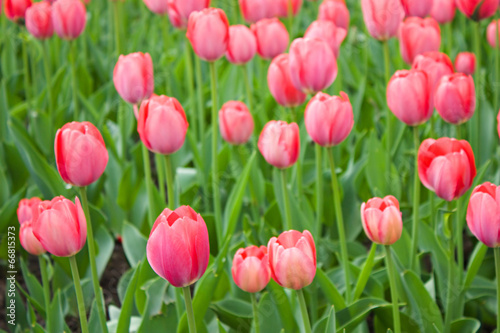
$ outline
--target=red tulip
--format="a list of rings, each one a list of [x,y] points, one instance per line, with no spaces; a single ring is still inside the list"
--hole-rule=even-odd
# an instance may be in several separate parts
[[[450,59],[446,54],[439,52],[426,52],[426,53],[417,55],[413,63],[412,68],[424,71],[427,75],[430,84],[431,90],[431,95],[432,95],[438,84],[440,80],[443,76],[453,74],[454,70],[453,65]]]
[[[277,1],[277,15],[284,18],[288,17],[289,7],[291,2],[292,15],[295,16],[299,11],[302,5],[302,0],[270,0],[271,2],[273,1]]]
[[[349,26],[350,14],[343,0],[324,0],[319,7],[318,20],[326,20],[331,21],[338,27],[343,29],[348,30]]]
[[[307,96],[295,87],[292,82],[290,74],[289,59],[289,54],[281,54],[273,59],[269,67],[267,76],[268,84],[271,94],[279,104],[288,107],[294,107],[303,104]]]
[[[435,20],[441,24],[449,23],[454,20],[455,14],[456,9],[455,0],[433,0],[432,10],[430,14]]]
[[[250,247],[238,249],[234,257],[231,271],[232,271],[233,280],[238,287],[247,292],[254,293],[261,291],[266,287],[271,277],[268,255],[266,246],[256,247],[258,246],[248,246]]]
[[[474,156],[470,145],[467,141],[444,137],[436,140],[432,139],[427,139],[423,141],[419,149],[418,156],[418,171],[422,184],[430,190],[435,192],[437,196],[447,201],[451,201],[460,197],[470,188],[476,175],[476,169]]]
[[[274,237],[269,240],[268,246],[269,260],[272,278],[283,287],[298,290],[303,288],[311,284],[315,276],[316,270],[316,250],[314,240],[310,232],[306,230],[303,233],[293,230],[282,232],[278,238]]]
[[[401,4],[400,0],[361,0],[364,22],[371,36],[376,39],[383,41],[396,36],[401,23],[405,15],[404,10]]]
[[[210,62],[215,61],[223,56],[226,52],[229,39],[229,25],[226,15],[223,10],[216,8],[206,8],[201,11],[192,13],[189,17],[188,26],[186,35],[189,40],[190,41],[195,53],[202,59]]]
[[[453,73],[455,74],[445,76],[442,78],[435,92],[435,105],[436,109],[443,119],[447,122],[457,125],[461,124],[469,120],[474,114],[476,103],[476,98],[474,82],[471,76],[461,73]]]
[[[354,119],[352,106],[347,95],[342,91],[339,96],[330,96],[324,93],[319,92],[309,101],[304,114],[305,127],[310,137],[318,144],[322,146],[329,147],[337,145],[346,139],[351,131],[354,124]]]
[[[457,72],[460,72],[468,75],[472,75],[475,71],[476,63],[476,58],[474,53],[468,52],[459,52],[455,59],[455,67]]]
[[[168,2],[165,0],[143,0],[144,4],[147,6],[150,11],[158,15],[163,15],[167,13],[168,11]]]
[[[259,150],[268,163],[278,168],[287,168],[296,163],[299,155],[300,147],[299,126],[295,123],[288,124],[285,122],[272,120],[266,124],[261,133],[259,138],[258,145]]]
[[[247,27],[243,25],[235,25],[229,27],[229,40],[227,49],[226,53],[226,57],[228,61],[234,64],[244,64],[250,61],[254,56],[257,50],[257,44],[255,36],[251,30]]]
[[[476,187],[471,194],[466,217],[468,226],[473,235],[488,247],[496,248],[500,246],[500,187],[488,182]]]
[[[123,99],[129,103],[134,104],[140,103],[143,100],[148,98],[153,94],[154,88],[154,80],[153,65],[151,57],[148,53],[137,52],[126,55],[120,55],[113,72],[113,80],[116,90]]]
[[[252,134],[254,127],[253,117],[245,104],[238,101],[229,101],[224,104],[219,112],[219,126],[221,134],[224,140],[234,145],[239,145],[248,142]]]
[[[186,29],[188,24],[188,20],[191,13],[199,11],[208,8],[210,4],[210,0],[188,0],[190,1],[182,0],[168,0],[167,5],[168,13],[170,21],[175,28],[182,29]],[[160,1],[164,4],[165,0]]]
[[[389,108],[399,120],[410,126],[417,126],[427,121],[432,116],[433,108],[430,98],[430,85],[427,76],[424,71],[412,69],[413,70],[402,70],[398,71],[394,74],[389,82],[387,89],[387,102]]]
[[[58,0],[52,4],[52,21],[54,29],[60,38],[68,40],[72,40],[78,37],[84,30],[86,23],[86,9],[83,3],[79,0]]]
[[[333,22],[324,20],[316,20],[318,21],[313,21],[304,34],[304,38],[314,38],[321,39],[328,43],[333,53],[336,58],[338,57],[339,51],[340,46],[347,35],[347,31],[343,28],[337,27]]]
[[[24,224],[25,222],[29,222],[37,219],[39,214],[38,207],[41,202],[41,199],[37,197],[34,197],[30,199],[21,199],[18,205],[17,214],[20,225]]]
[[[267,0],[239,0],[239,4],[242,15],[247,22],[253,23],[266,18],[272,18],[278,14],[278,3],[273,1]]]
[[[162,95],[156,96],[142,102],[140,109],[137,129],[141,139],[145,146],[150,150],[156,153],[168,155],[173,153],[180,149],[184,143],[187,130],[189,125],[187,121],[185,113],[180,103],[174,98]]]
[[[32,1],[30,0],[3,0],[6,2],[4,3],[5,9],[5,14],[8,19],[12,21],[17,21],[20,19],[24,19],[26,10],[32,5]]]
[[[465,16],[474,20],[478,21],[489,17],[493,15],[496,11],[499,4],[499,0],[455,0],[458,8]]]
[[[39,205],[40,213],[38,219],[32,223],[33,233],[47,252],[59,257],[66,257],[73,256],[81,250],[85,244],[87,235],[87,228],[86,219],[78,197],[75,198],[75,203],[59,195],[50,201],[44,201]]]
[[[432,18],[427,18],[423,19],[416,17],[410,17],[405,20],[401,26],[399,34],[400,46],[400,50],[404,61],[411,64],[417,55],[432,51],[438,51],[440,47],[441,39],[439,24]]]
[[[361,205],[361,213],[362,225],[366,234],[370,240],[378,244],[385,245],[391,245],[400,239],[403,227],[402,218],[402,213],[400,212],[398,200],[392,196],[387,196],[383,198],[374,197]]]
[[[43,1],[34,4],[26,10],[26,28],[35,38],[42,39],[50,38],[53,34],[53,30],[51,14],[51,4],[47,1]]]
[[[33,224],[30,219],[30,221],[24,223],[20,226],[19,233],[19,240],[23,248],[29,253],[37,256],[42,254],[46,252],[46,251],[40,242],[35,236],[33,232]]]
[[[153,270],[160,276],[168,281],[175,287],[185,287],[194,283],[202,277],[205,272],[208,265],[210,252],[207,227],[201,215],[196,213],[190,206],[182,206],[172,211],[167,208],[160,214],[153,226],[147,244],[147,259]]]
[[[286,51],[289,41],[289,35],[287,30],[283,23],[276,18],[271,18],[269,19],[261,19],[256,23],[251,25],[251,29],[255,36],[257,43],[257,51],[260,56],[265,59],[271,59]]]
[[[500,35],[500,20],[492,20],[487,27],[487,40],[490,45],[492,48],[496,48],[498,43],[497,42],[498,36],[496,35]],[[496,27],[495,25],[496,22]]]
[[[409,17],[414,16],[422,18],[426,17],[431,11],[433,3],[433,0],[401,0],[402,5],[404,9],[406,16]]]
[[[104,141],[100,132],[94,125],[89,122],[72,122],[66,124],[57,131],[55,141],[55,154],[57,167],[60,175],[65,182],[77,186],[87,186],[94,182],[101,176],[105,169],[108,161],[108,153]]]

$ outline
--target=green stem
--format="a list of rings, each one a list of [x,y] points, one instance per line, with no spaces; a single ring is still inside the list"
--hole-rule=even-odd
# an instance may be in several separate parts
[[[166,202],[165,183],[165,168],[164,159],[162,155],[160,154],[155,154],[155,161],[156,169],[158,180],[158,186],[160,194],[161,197],[163,202]]]
[[[281,179],[284,204],[285,214],[285,222],[284,226],[287,230],[291,230],[292,228],[292,220],[291,209],[288,196],[287,180],[286,173],[286,169],[281,169]]]
[[[169,27],[170,25],[167,14],[162,17],[163,21],[161,24],[163,31],[164,45],[164,49],[162,50],[168,50],[170,46],[171,43],[170,38]],[[166,92],[167,96],[171,96],[170,75],[170,70],[171,72],[170,66],[171,68],[170,63],[167,58],[165,69],[165,84]]]
[[[251,197],[251,207],[253,219],[255,223],[259,222],[260,221],[259,210],[259,203],[257,199],[256,192],[254,185],[255,184],[251,181],[249,182],[249,186]],[[235,146],[235,149],[238,151],[242,168],[243,170],[245,167],[249,157],[244,146]]]
[[[398,293],[396,281],[396,270],[392,259],[392,255],[391,250],[389,245],[385,246],[386,254],[386,261],[389,278],[390,283],[391,297],[393,305],[393,311],[394,329],[395,333],[401,333],[400,315],[399,310],[398,297]]]
[[[113,10],[114,30],[115,41],[116,51],[118,55],[118,56],[122,54],[121,44],[120,29],[120,24],[119,7],[118,7],[120,2],[118,1],[113,1]]]
[[[419,215],[420,193],[420,180],[418,170],[418,152],[420,144],[418,126],[413,126],[414,142],[414,147],[415,151],[414,160],[414,177],[413,210],[412,239],[411,253],[410,258],[410,269],[416,270],[418,266],[418,235]]]
[[[496,274],[497,289],[497,332],[500,332],[500,315],[499,316],[498,314],[500,314],[500,250],[499,246],[494,249],[495,262]]]
[[[452,32],[453,34],[452,27],[452,22],[445,24],[446,36],[448,44],[448,54],[451,58],[452,54],[453,43],[453,39]]]
[[[29,74],[28,50],[28,44],[24,37],[20,37],[22,38],[22,49],[23,67],[24,71],[23,75],[24,81],[25,95],[26,103],[27,101],[28,110],[30,110],[34,108],[32,104],[31,94],[31,90]]]
[[[186,39],[185,46],[185,51],[184,53],[186,65],[186,71],[187,81],[189,96],[189,102],[188,106],[190,111],[190,124],[192,124],[193,128],[192,132],[196,135],[199,135],[197,128],[198,124],[196,121],[196,113],[195,100],[196,100],[194,84],[194,72],[192,59],[191,54],[189,47],[189,43]],[[202,140],[202,137],[199,137],[198,140]]]
[[[151,176],[151,168],[150,161],[149,152],[147,148],[144,144],[141,144],[142,148],[143,161],[145,177],[147,194],[148,194],[148,202],[149,206],[148,213],[148,222],[152,228],[154,222],[155,216],[154,218],[153,202],[154,198],[153,193],[153,186]]]
[[[252,92],[250,81],[248,73],[248,69],[246,65],[242,65],[241,68],[243,73],[245,86],[247,98],[247,105],[250,112],[252,113],[253,109],[253,105]]]
[[[315,160],[316,168],[316,227],[316,238],[319,239],[321,232],[322,228],[323,206],[324,199],[323,198],[323,168],[322,147],[316,143],[315,148],[315,152],[316,162]]]
[[[453,304],[452,293],[454,289],[454,283],[453,285],[454,275],[454,269],[455,249],[453,235],[453,231],[452,233],[450,229],[449,249],[448,258],[448,276],[447,287],[446,302],[445,325],[444,332],[449,333],[451,328],[451,324],[453,317],[453,309],[454,305]],[[448,227],[450,228],[452,227],[452,223],[448,223]],[[451,202],[449,204],[451,207]]]
[[[303,291],[304,290],[300,289],[296,291],[299,299],[299,303],[302,316],[304,324],[304,328],[306,333],[311,333],[311,326],[308,313]]]
[[[177,315],[178,320],[180,321],[184,312],[184,309],[182,305],[182,296],[181,291],[179,288],[175,288],[175,304]]]
[[[392,145],[391,120],[391,112],[387,106],[386,111],[386,170],[386,181],[388,185],[387,188],[391,189],[391,168],[392,164],[391,149]],[[386,86],[389,82],[390,78],[390,57],[388,41],[383,41],[384,60],[385,76]]]
[[[43,42],[43,59],[44,67],[46,78],[46,86],[48,103],[49,109],[48,107],[49,127],[50,125],[49,132],[52,137],[52,125],[54,121],[53,116],[54,118],[54,104],[52,86],[52,77],[50,66],[50,53],[49,49],[48,40]]]
[[[205,123],[204,109],[203,88],[203,82],[201,64],[201,60],[195,55],[196,79],[197,98],[198,114],[198,121],[199,139],[202,143],[204,139],[205,127],[204,129]]]
[[[50,288],[47,271],[47,264],[44,259],[43,255],[39,255],[38,257],[41,274],[43,291],[44,296],[44,300],[46,315],[46,329],[49,333],[50,332],[52,331],[50,311]]]
[[[474,150],[479,162],[481,159],[481,153],[480,155],[481,146],[479,143],[479,138],[481,119],[481,113],[480,103],[482,96],[481,73],[481,45],[480,45],[482,38],[479,28],[479,22],[472,22],[474,32],[473,36],[475,52],[476,56],[476,69],[474,74],[474,78],[476,89],[476,108],[477,112],[476,127],[473,131],[474,132],[473,136]]]
[[[80,320],[81,328],[82,333],[88,333],[88,330],[86,314],[83,296],[79,274],[75,256],[71,256],[69,259],[73,278],[76,295]]]
[[[288,14],[288,30],[291,38],[290,38],[292,41],[293,37],[293,5],[292,0],[288,0],[287,12]]]
[[[127,137],[126,118],[127,117],[131,116],[131,114],[127,112],[125,108],[123,106],[123,101],[119,98],[118,103],[117,114],[119,127],[121,136],[120,146],[121,155],[123,159],[127,159]]]
[[[188,320],[189,333],[196,333],[196,325],[195,318],[192,305],[190,288],[189,286],[181,288],[183,289],[183,291],[186,307],[186,309]]]
[[[376,253],[377,245],[376,243],[372,243],[369,254],[363,266],[361,274],[359,276],[355,289],[353,299],[353,303],[361,296],[363,291],[370,276],[373,268],[374,258]]]
[[[350,271],[349,267],[348,252],[345,231],[341,203],[340,190],[335,168],[334,158],[333,153],[333,147],[327,149],[330,163],[331,173],[331,182],[333,193],[333,198],[338,230],[341,251],[341,255],[344,268],[344,273],[346,293],[346,300],[348,304],[351,299]]]
[[[97,308],[102,332],[107,332],[106,320],[106,316],[104,308],[104,303],[99,283],[98,273],[97,271],[96,262],[95,247],[93,231],[89,210],[88,204],[86,187],[80,187],[80,193],[82,204],[86,219],[87,223],[87,239],[89,258],[90,265],[92,278],[93,288],[96,299]]]
[[[173,210],[175,208],[174,187],[174,174],[172,166],[171,156],[169,155],[165,155],[165,168],[167,184],[168,198],[168,207]]]
[[[76,73],[76,69],[77,65],[76,66],[77,50],[77,44],[76,40],[74,40],[70,42],[70,55],[71,73],[72,91],[72,98],[74,110],[73,118],[76,122],[77,121],[79,120],[79,116],[78,95],[78,90]]]
[[[499,13],[500,11],[498,9],[495,14],[495,35],[496,39],[495,58],[495,69],[496,77],[495,77],[497,84],[500,82],[500,62],[499,64],[500,55],[499,57],[500,51],[500,38],[498,28]],[[494,100],[493,107],[494,105],[494,110],[498,110],[499,106],[499,91],[498,87],[494,87],[493,92],[494,90]]]
[[[254,333],[260,333],[259,319],[258,316],[258,302],[255,293],[250,293],[252,304],[253,311],[254,325]]]

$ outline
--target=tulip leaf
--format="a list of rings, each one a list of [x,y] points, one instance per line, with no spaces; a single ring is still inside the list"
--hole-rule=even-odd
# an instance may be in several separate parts
[[[461,318],[457,320],[456,320],[451,323],[451,332],[458,333],[475,333],[479,331],[481,326],[481,322],[478,320],[474,318]]]
[[[135,226],[130,223],[125,221],[123,225],[122,233],[122,237],[123,247],[126,257],[132,267],[137,266],[140,260],[145,256],[146,252],[147,239],[141,233]]]
[[[364,264],[361,272],[358,278],[354,292],[354,296],[353,300],[356,301],[361,295],[372,272],[376,252],[377,244],[373,242],[368,256]]]
[[[260,330],[262,332],[279,332],[283,326],[280,319],[278,308],[272,298],[271,294],[268,292],[264,292],[261,297],[258,304],[258,315]]]
[[[339,292],[336,287],[333,283],[323,271],[319,267],[316,271],[316,280],[319,284],[325,295],[330,303],[334,305],[336,309],[341,310],[345,308],[346,306],[345,302],[342,296]]]
[[[224,323],[237,331],[249,330],[251,326],[252,317],[252,306],[251,304],[238,299],[225,299],[216,303],[212,303],[211,307],[217,315],[220,321]]]
[[[4,202],[0,209],[0,233],[5,234],[7,227],[11,221],[13,221],[20,199],[25,195],[26,190],[25,186],[18,191],[18,192],[11,196],[8,200]]]
[[[125,296],[123,300],[120,314],[116,331],[118,333],[125,332],[123,333],[129,332],[131,315],[132,315],[132,311],[134,303],[134,296],[138,278],[140,270],[140,261],[135,269],[126,291]]]
[[[293,315],[292,307],[291,307],[289,299],[283,288],[277,284],[274,280],[271,280],[268,285],[267,288],[272,297],[274,304],[276,304],[281,321],[281,323],[286,332],[291,332],[296,330],[297,328],[296,318]]]
[[[334,306],[331,306],[325,317],[318,321],[314,327],[313,333],[325,333],[336,332],[336,315]]]
[[[487,252],[488,248],[487,246],[480,242],[478,242],[475,247],[473,252],[471,255],[469,263],[467,268],[467,272],[463,288],[463,290],[467,290],[469,288],[478,272],[481,265]]]
[[[362,299],[354,303],[348,307],[337,312],[336,316],[337,322],[337,332],[350,332],[354,330],[359,324],[365,320],[372,310],[382,307],[392,307],[392,304],[387,303],[387,301],[380,299]]]

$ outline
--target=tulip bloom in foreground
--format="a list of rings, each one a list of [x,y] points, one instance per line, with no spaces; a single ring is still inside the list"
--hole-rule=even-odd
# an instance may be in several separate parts
[[[188,1],[184,0],[167,0],[168,13],[170,21],[175,28],[181,29],[185,29],[188,24],[188,20],[191,13],[203,10],[203,9],[208,8],[210,4],[210,0],[192,0]],[[158,2],[165,3],[165,0],[161,1],[156,1]]]
[[[316,20],[318,21],[313,21],[304,34],[304,38],[316,38],[321,39],[328,43],[332,50],[335,57],[338,57],[340,45],[341,45],[347,35],[347,31],[343,28],[337,27],[333,22],[324,20]]]
[[[50,38],[53,34],[53,29],[51,13],[51,4],[47,1],[43,1],[34,4],[26,10],[26,28],[35,38],[40,39],[45,39]]]
[[[238,249],[234,257],[231,271],[235,284],[241,289],[250,293],[255,293],[264,289],[270,281],[271,275],[269,264],[268,252],[266,246],[248,246],[250,247]]]
[[[433,0],[433,3],[431,11],[430,16],[435,19],[438,23],[443,24],[451,22],[454,19],[456,10],[455,0]]]
[[[32,1],[30,0],[4,0],[5,2],[4,4],[5,14],[8,19],[12,21],[17,21],[20,19],[24,19],[26,10],[32,5]],[[1,15],[1,11],[0,9],[0,13]]]
[[[289,54],[281,54],[273,59],[268,70],[267,78],[269,89],[272,95],[279,104],[286,107],[293,107],[301,105],[305,100],[307,96],[301,91],[294,86],[291,79],[289,61]]]
[[[410,17],[414,16],[422,18],[426,17],[431,11],[433,3],[434,0],[401,0],[402,5],[405,11],[406,17]]]
[[[433,96],[434,91],[438,84],[440,80],[443,76],[453,74],[454,72],[453,65],[449,57],[445,53],[433,51],[434,52],[427,52],[423,54],[417,55],[414,60],[412,65],[412,69],[416,69],[424,71],[427,75],[429,81],[431,92],[431,96]],[[430,101],[433,103],[433,100]]]
[[[83,3],[79,0],[57,0],[52,6],[52,21],[54,29],[60,38],[68,40],[72,40],[78,37],[84,30],[86,23],[86,9]]]
[[[422,19],[418,17],[410,17],[405,20],[401,26],[399,33],[400,47],[400,51],[404,61],[411,65],[417,55],[432,51],[438,51],[441,43],[441,34],[439,24],[432,18],[428,18]]]
[[[198,281],[204,274],[208,265],[210,251],[208,233],[206,225],[201,215],[196,213],[190,206],[181,206],[173,211],[167,208],[160,214],[153,226],[147,244],[147,259],[153,270],[160,276],[168,281],[175,287],[186,287]]]
[[[401,236],[403,227],[402,218],[402,213],[400,212],[398,200],[392,196],[387,196],[383,198],[373,198],[369,200],[361,205],[361,217],[364,230],[369,239],[378,244],[385,245],[393,245]]]
[[[116,89],[120,96],[127,102],[133,104],[139,103],[143,100],[148,98],[153,94],[154,88],[154,80],[153,65],[151,57],[148,53],[137,52],[126,55],[120,55],[113,72],[113,81]]]
[[[325,20],[333,22],[337,27],[346,29],[347,31],[349,27],[350,14],[343,0],[324,0],[319,7],[318,20]]]
[[[259,150],[268,163],[278,168],[283,169],[287,168],[296,163],[299,155],[300,145],[299,126],[295,123],[288,124],[284,121],[278,121],[272,120],[266,124],[261,133],[259,138],[258,145]]]
[[[90,122],[72,122],[66,124],[57,131],[55,141],[55,154],[57,167],[60,175],[66,183],[81,187],[89,185],[94,182],[101,176],[105,169],[108,161],[108,153],[102,136],[98,129]]]
[[[467,75],[471,75],[475,72],[476,62],[476,58],[474,53],[468,52],[461,52],[456,56],[455,61],[455,68],[457,72],[463,73]]]
[[[21,199],[18,205],[17,214],[20,225],[24,224],[23,223],[38,219],[39,212],[38,207],[42,200],[38,197],[34,197],[30,199]]]
[[[497,186],[489,182],[483,184],[476,187],[471,194],[467,212],[467,223],[470,230],[475,237],[487,246],[493,248],[500,247],[500,187]]]
[[[20,223],[19,236],[20,243],[27,252],[33,255],[39,255],[45,253],[46,251],[43,247],[38,239],[34,236],[33,231],[33,224],[38,218],[39,212],[38,207],[41,202],[40,198],[35,197],[30,199],[24,199],[20,200],[17,212],[19,223]]]
[[[362,8],[364,21],[370,35],[374,38],[378,40],[384,41],[396,36],[401,23],[404,18],[405,14],[404,10],[401,4],[400,0],[361,0],[361,6]]]
[[[456,4],[459,10],[466,16],[471,19],[478,21],[489,17],[493,15],[497,9],[499,2],[498,0],[456,0]]]
[[[498,38],[497,34],[500,34],[500,21],[498,20],[494,20],[488,25],[487,30],[487,40],[489,44],[492,48],[496,48],[497,46],[497,38]]]
[[[316,270],[316,250],[314,240],[310,232],[306,230],[302,233],[295,230],[282,232],[278,237],[274,237],[269,240],[268,245],[269,263],[273,280],[283,287],[298,290],[306,287],[311,284],[315,276]]]
[[[473,78],[469,75],[461,73],[455,73],[455,74],[444,76],[441,80],[435,92],[435,106],[439,114],[446,122],[458,125],[467,121],[473,116],[476,105],[476,96]]]
[[[254,56],[257,50],[257,42],[255,36],[251,30],[247,27],[243,25],[234,25],[229,27],[229,40],[227,49],[226,53],[226,57],[230,63],[241,65],[249,62]]]
[[[248,142],[252,134],[254,127],[253,117],[245,104],[238,101],[229,101],[224,104],[219,112],[219,126],[221,134],[224,140],[234,145],[239,145]]]
[[[476,175],[476,170],[475,161],[472,149],[470,145],[467,141],[444,137],[436,140],[432,139],[427,139],[423,141],[419,149],[418,156],[418,170],[420,179],[423,185],[430,190],[435,192],[437,196],[447,201],[451,201],[460,197],[470,188]]]
[[[257,51],[260,56],[265,59],[271,59],[286,51],[289,41],[289,35],[287,30],[283,23],[276,18],[271,18],[269,19],[263,19],[254,24],[251,25],[251,30],[255,36],[257,44]]]

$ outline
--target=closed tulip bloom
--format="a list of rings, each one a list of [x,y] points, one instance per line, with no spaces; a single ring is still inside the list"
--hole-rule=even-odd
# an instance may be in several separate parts
[[[291,2],[292,15],[294,16],[298,14],[302,5],[302,0],[270,0],[270,2],[276,1],[278,4],[277,9],[278,9],[276,14],[281,17],[285,18],[288,17],[289,7]]]
[[[423,19],[416,17],[410,17],[405,20],[402,25],[399,33],[400,47],[400,51],[404,61],[411,65],[417,55],[432,51],[438,51],[441,43],[441,35],[439,25],[433,18],[427,18]]]
[[[32,1],[30,0],[4,0],[5,2],[4,4],[5,14],[8,19],[12,21],[17,21],[20,19],[24,19],[26,10],[32,5]]]
[[[168,0],[168,13],[170,21],[174,27],[179,29],[183,29],[187,28],[188,22],[189,17],[191,13],[202,10],[209,7],[210,3],[210,0]],[[163,4],[166,0],[162,0]]]
[[[396,36],[401,23],[404,18],[405,14],[404,10],[401,4],[400,0],[361,0],[361,3],[364,21],[370,35],[374,38],[378,40],[384,41]]]
[[[272,95],[279,104],[286,107],[294,107],[303,104],[307,96],[293,85],[290,74],[289,59],[289,54],[281,54],[273,59],[269,67],[267,77],[269,89]]]
[[[391,245],[400,239],[403,227],[402,218],[402,214],[400,211],[398,199],[390,195],[383,198],[373,198],[369,200],[361,205],[361,216],[363,229],[370,240],[378,244],[385,245]]]
[[[434,91],[442,77],[446,75],[449,75],[454,73],[453,65],[449,57],[445,53],[439,52],[433,51],[435,52],[428,52],[416,56],[411,68],[424,71],[427,75],[431,88],[431,92],[435,92]]]
[[[154,80],[153,65],[151,57],[148,53],[138,52],[126,55],[120,55],[113,72],[113,81],[116,89],[120,96],[127,102],[132,104],[136,104],[149,97],[153,94],[154,88]]]
[[[59,257],[67,257],[72,256],[79,252],[85,244],[87,235],[87,228],[86,219],[78,197],[75,198],[75,203],[59,195],[50,201],[43,201],[40,205],[40,214],[37,220],[32,223],[33,233],[47,252]]]
[[[55,31],[60,38],[68,40],[72,40],[78,37],[84,30],[86,23],[86,9],[83,3],[79,0],[58,0],[52,4],[52,22]]]
[[[160,214],[153,226],[147,244],[147,259],[153,270],[161,277],[165,279],[175,287],[186,287],[198,281],[204,274],[208,265],[210,252],[207,227],[201,215],[196,213],[190,206],[181,206],[173,211],[167,208]]]
[[[476,105],[476,98],[474,82],[472,76],[461,73],[453,73],[455,74],[445,76],[442,78],[435,92],[435,106],[437,111],[446,122],[458,125],[467,121],[473,116]]]
[[[476,58],[474,53],[468,52],[461,52],[456,56],[455,61],[455,68],[457,72],[463,73],[468,75],[472,75],[475,71],[476,63]]]
[[[263,19],[254,24],[251,25],[251,29],[255,36],[257,44],[257,51],[260,56],[265,59],[271,59],[286,51],[289,41],[289,35],[287,30],[283,23],[278,18],[270,18],[268,19]]]
[[[338,71],[336,59],[328,43],[323,40],[307,38],[298,38],[291,44],[290,51],[290,57],[289,61],[291,78],[293,83],[296,88],[308,94],[320,91],[330,86],[335,80]]]
[[[471,194],[466,217],[469,229],[476,238],[487,246],[493,248],[500,246],[500,187],[497,186],[489,182],[483,184],[476,187]]]
[[[147,6],[150,11],[158,15],[164,15],[169,12],[168,11],[168,2],[165,0],[143,0],[144,4]]]
[[[224,140],[234,145],[239,145],[248,142],[252,134],[254,127],[253,117],[245,104],[238,101],[229,101],[224,104],[219,112],[219,126],[221,134]]]
[[[340,92],[340,96],[330,96],[319,91],[309,102],[304,113],[305,127],[310,137],[318,144],[322,146],[329,147],[337,145],[346,139],[351,131],[354,124],[354,119],[352,107],[348,97],[344,92]]]
[[[418,170],[420,179],[423,185],[430,190],[435,192],[437,196],[447,201],[451,201],[460,197],[470,188],[476,175],[476,170],[475,161],[472,149],[470,145],[467,141],[444,137],[439,139],[427,139],[423,141],[419,149],[418,156]]]
[[[280,169],[287,168],[295,164],[298,158],[300,149],[300,143],[299,128],[296,123],[289,124],[284,121],[278,121],[272,120],[266,124],[261,133],[259,138],[258,145],[259,150],[268,163]]]
[[[33,233],[33,224],[31,220],[24,223],[20,226],[19,233],[19,240],[23,248],[29,253],[37,256],[42,254],[46,252],[46,251],[40,242]]]
[[[180,103],[174,98],[162,95],[156,96],[142,102],[139,114],[137,129],[141,139],[145,146],[150,150],[156,153],[163,154],[171,154],[179,150],[184,143],[187,130],[189,125],[187,121],[185,113]]]
[[[433,107],[430,100],[430,85],[426,73],[420,70],[411,69],[413,70],[402,70],[398,71],[394,74],[389,82],[387,89],[387,99],[388,107],[399,120],[410,126],[417,126],[427,121],[432,115]]]
[[[41,199],[37,197],[34,197],[30,199],[21,199],[18,205],[17,214],[20,225],[25,224],[23,223],[31,221],[37,219],[39,214],[38,207],[41,202]]]
[[[324,20],[316,20],[318,21],[313,21],[304,34],[304,38],[314,38],[321,39],[328,43],[333,53],[336,58],[338,57],[340,45],[341,45],[347,35],[347,31],[343,28],[337,27],[333,22]]]
[[[228,61],[234,64],[244,64],[250,61],[254,56],[257,50],[257,44],[255,36],[251,30],[247,27],[243,25],[235,25],[229,27],[229,40],[227,49],[226,53],[226,57]]]
[[[51,14],[51,4],[47,1],[43,1],[34,4],[26,10],[26,27],[30,34],[39,39],[45,39],[50,38],[53,34],[53,30]]]
[[[66,124],[57,131],[55,141],[55,154],[57,167],[60,175],[65,182],[77,186],[86,186],[96,181],[103,173],[106,167],[108,160],[108,153],[102,136],[98,129],[90,122],[72,122]]]
[[[236,253],[233,260],[232,269],[231,269],[234,282],[241,290],[251,293],[255,293],[264,289],[270,281],[271,276],[269,264],[269,260],[266,246],[250,246],[246,248],[240,248]]]
[[[201,11],[192,13],[189,17],[188,26],[186,35],[190,42],[195,53],[202,59],[209,62],[215,61],[223,56],[226,52],[229,39],[229,25],[226,15],[223,10],[216,8],[206,8]]]
[[[433,0],[433,3],[431,11],[430,16],[434,18],[438,23],[443,24],[451,22],[454,18],[456,10],[455,0]]]
[[[242,15],[246,22],[253,23],[265,18],[270,18],[276,16],[278,13],[278,5],[274,1],[266,0],[239,0],[239,4]]]
[[[319,7],[318,20],[325,20],[332,21],[337,27],[347,29],[349,28],[350,14],[343,0],[324,0]]]
[[[487,40],[488,42],[492,48],[496,48],[498,43],[497,42],[498,36],[496,35],[500,34],[500,21],[498,20],[492,20],[487,27]],[[496,22],[496,27],[495,25]]]
[[[268,243],[268,250],[271,275],[276,282],[283,287],[298,290],[303,288],[311,284],[315,276],[316,270],[316,250],[314,240],[310,232],[306,230],[302,233],[295,230],[282,232],[278,237],[271,238]]]
[[[414,16],[422,18],[426,17],[431,11],[433,3],[434,0],[401,0],[402,5],[404,9],[406,16],[409,17]]]
[[[493,15],[496,11],[499,4],[499,0],[456,0],[456,5],[461,12],[466,16],[471,19],[478,21],[489,17]]]

